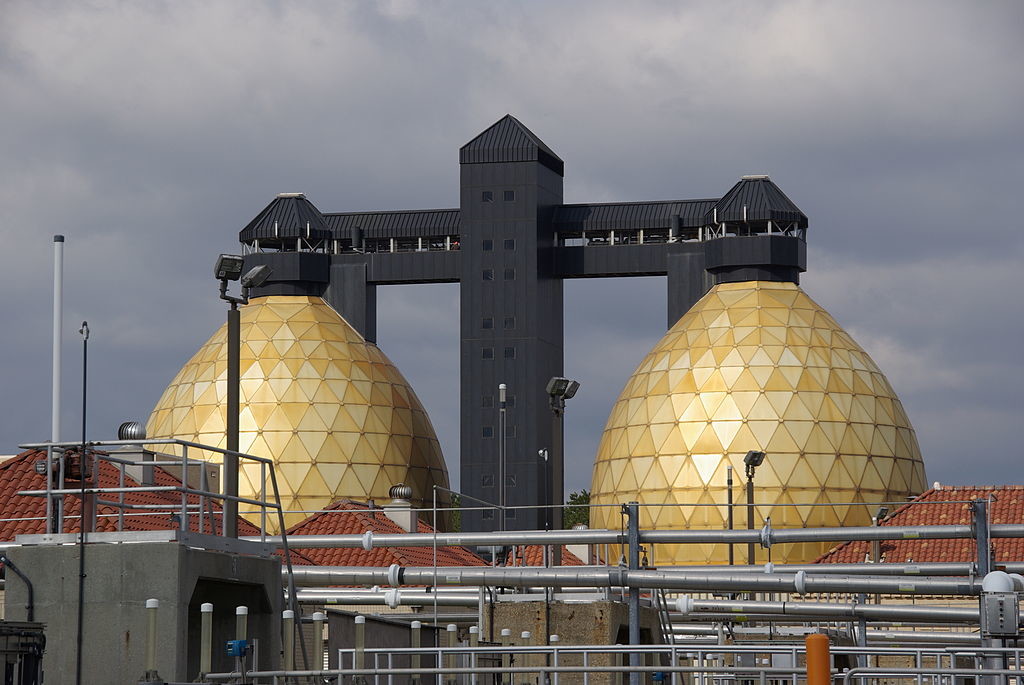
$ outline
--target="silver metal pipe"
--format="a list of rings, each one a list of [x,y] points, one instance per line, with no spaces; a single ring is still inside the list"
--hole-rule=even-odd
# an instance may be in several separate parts
[[[53,239],[54,247],[53,330],[52,353],[52,389],[51,430],[50,441],[56,443],[60,441],[61,376],[62,372],[61,359],[61,352],[63,312],[63,265],[64,235],[54,235]]]
[[[894,631],[869,629],[866,633],[869,643],[895,642],[902,646],[915,643],[980,645],[980,637],[975,633],[940,631]],[[734,625],[731,632],[738,638],[797,637],[820,631],[819,626],[758,626],[754,627]],[[717,626],[688,625],[686,626],[673,626],[673,635],[680,636],[705,637],[717,640]],[[675,640],[675,644],[680,645],[692,644],[693,641],[685,638]]]
[[[862,618],[873,621],[888,621],[942,623],[967,623],[978,624],[980,612],[976,606],[957,608],[930,606],[810,602],[778,602],[731,600],[711,600],[682,597],[677,600],[677,608],[681,613],[695,616],[708,613],[737,615],[746,614],[779,615],[801,617],[825,618],[829,620]]]
[[[440,575],[432,568],[412,568],[394,569],[351,567],[309,567],[295,569],[297,580],[306,585],[361,585],[368,586],[393,584],[396,571],[398,584],[430,586],[472,586],[522,587],[545,586],[574,587],[632,587],[698,591],[753,591],[803,594],[829,592],[880,594],[899,594],[978,595],[981,584],[979,579],[937,577],[887,577],[795,574],[789,575],[740,573],[736,574],[698,574],[679,569],[650,571],[646,570],[633,571],[617,568],[561,567],[557,568],[491,567],[446,568]]]
[[[476,594],[471,595],[439,593],[433,593],[418,591],[400,591],[396,599],[389,602],[389,597],[382,592],[362,592],[342,590],[315,590],[300,588],[296,591],[299,604],[327,605],[389,606],[392,602],[397,606],[433,606],[436,601],[437,606],[454,607],[476,607],[478,602]]]
[[[963,539],[975,537],[969,524],[943,526],[880,526],[747,530],[648,530],[640,532],[640,544],[745,544],[751,542],[769,545],[791,543],[918,539]],[[305,535],[287,536],[291,548],[341,548],[378,547],[430,547],[435,543],[441,546],[485,546],[575,544],[627,544],[627,536],[619,531],[597,530],[510,531],[498,532],[422,533],[367,535]],[[1024,537],[1024,524],[1002,524],[991,526],[991,538],[1011,538]],[[280,536],[267,536],[267,543],[281,544]],[[260,542],[258,535],[242,538]]]

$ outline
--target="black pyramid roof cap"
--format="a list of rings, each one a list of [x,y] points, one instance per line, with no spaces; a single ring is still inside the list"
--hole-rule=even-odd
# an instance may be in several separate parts
[[[560,175],[564,175],[564,162],[541,140],[524,125],[509,113],[466,144],[460,150],[460,164],[537,161]]]
[[[281,193],[248,224],[240,233],[239,240],[244,243],[250,243],[256,239],[293,238],[306,238],[314,240],[330,239],[331,233],[321,212],[301,193]]]
[[[770,221],[786,223],[795,222],[802,228],[809,226],[807,217],[766,174],[745,176],[725,195],[705,217],[706,224],[712,224],[717,210],[717,222],[738,222],[744,220],[744,206],[746,206],[746,221]]]

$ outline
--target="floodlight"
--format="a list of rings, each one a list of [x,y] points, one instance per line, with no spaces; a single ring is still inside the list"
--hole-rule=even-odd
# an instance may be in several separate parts
[[[272,268],[266,264],[256,266],[249,270],[245,275],[241,277],[240,281],[243,288],[251,288],[258,287],[264,284],[272,273]]]
[[[562,377],[552,377],[546,387],[546,393],[553,397],[560,397],[564,399],[571,399],[579,389],[580,385],[577,381]]]
[[[877,511],[875,517],[876,521],[880,521],[884,519],[888,515],[889,511],[889,507],[885,506],[881,506]]]
[[[243,266],[243,257],[235,255],[221,254],[217,260],[215,268],[215,278],[222,281],[227,280],[235,281],[240,279]]]
[[[744,458],[744,464],[748,467],[756,468],[762,464],[766,455],[764,451],[756,451],[752,450],[747,452]]]
[[[569,379],[561,377],[552,377],[549,381],[546,387],[547,394],[556,397],[563,396],[569,384]]]

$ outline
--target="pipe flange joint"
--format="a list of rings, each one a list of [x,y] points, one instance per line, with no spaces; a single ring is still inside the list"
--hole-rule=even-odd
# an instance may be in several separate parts
[[[389,608],[394,609],[398,607],[400,603],[400,593],[397,587],[384,591],[384,601]]]
[[[684,614],[690,614],[693,610],[693,600],[691,596],[687,595],[683,595],[678,598],[676,602],[676,607],[678,612]]]
[[[773,533],[769,517],[760,531],[760,544],[763,548],[768,549],[772,546],[773,542],[772,537]]]
[[[794,588],[797,593],[801,595],[806,594],[806,571],[800,570],[794,575]]]
[[[362,537],[361,543],[364,550],[368,551],[373,549],[373,531],[366,531]]]
[[[396,587],[402,584],[404,574],[400,565],[397,564],[393,564],[388,567],[387,576],[389,585]]]

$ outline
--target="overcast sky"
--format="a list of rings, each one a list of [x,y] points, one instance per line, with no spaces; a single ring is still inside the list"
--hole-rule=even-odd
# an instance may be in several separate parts
[[[1002,2],[380,2],[62,2],[6,0],[0,4],[0,310],[2,322],[0,454],[49,435],[52,234],[67,235],[64,437],[81,435],[81,319],[91,324],[89,438],[112,438],[123,419],[145,420],[166,384],[225,317],[211,270],[217,253],[237,251],[237,232],[279,191],[303,191],[323,212],[458,206],[458,148],[507,112],[517,116],[566,161],[565,202],[634,201],[721,196],[744,173],[768,173],[810,218],[807,292],[833,314],[886,372],[915,425],[930,479],[950,484],[1022,483],[1020,421],[1024,412],[1024,234],[1018,197],[1024,173],[1024,2]],[[665,331],[665,281],[646,278],[566,283],[566,373],[583,383],[568,409],[566,486],[570,491],[589,486],[592,459],[610,407],[633,369]],[[409,378],[436,426],[453,478],[458,481],[458,300],[457,285],[380,288],[379,344]]]

